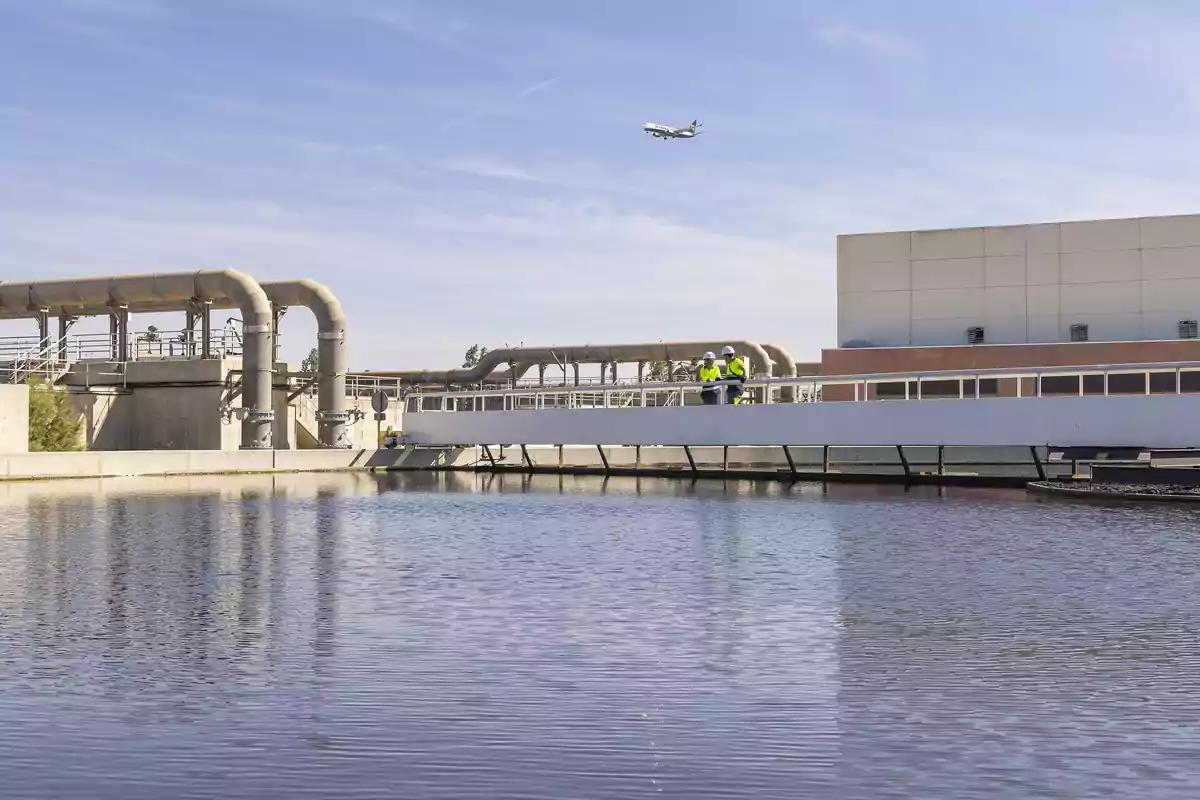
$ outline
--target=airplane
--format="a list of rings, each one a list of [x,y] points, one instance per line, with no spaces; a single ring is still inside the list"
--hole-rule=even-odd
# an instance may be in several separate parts
[[[684,128],[676,128],[656,123],[649,122],[643,125],[643,130],[657,138],[665,140],[672,138],[692,138],[701,132],[696,129],[704,124],[694,119],[691,124]]]

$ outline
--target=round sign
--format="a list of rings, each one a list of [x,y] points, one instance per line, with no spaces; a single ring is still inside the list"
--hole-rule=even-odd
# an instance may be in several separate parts
[[[372,395],[371,402],[371,406],[376,413],[382,414],[387,410],[389,402],[387,394],[381,390],[376,392]]]

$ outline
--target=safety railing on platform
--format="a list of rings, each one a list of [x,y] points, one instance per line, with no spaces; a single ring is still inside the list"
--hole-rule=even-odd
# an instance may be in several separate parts
[[[121,350],[119,340],[110,333],[92,333],[70,334],[62,340],[53,337],[43,341],[36,336],[0,337],[0,363],[11,363],[23,360],[40,359],[47,362],[105,361],[118,360]],[[148,329],[131,335],[126,350],[128,360],[199,357],[204,351],[201,333],[197,331]],[[210,333],[208,353],[212,357],[240,356],[242,352],[241,331],[229,327]]]
[[[398,399],[417,390],[412,384],[393,377],[373,376],[368,373],[349,373],[346,380],[348,397],[368,397],[381,390],[391,398]],[[638,385],[635,379],[622,379],[615,383],[610,380],[602,382],[597,378],[581,378],[579,384],[571,384],[567,386],[550,382],[542,383],[535,379],[518,381],[517,388],[525,391],[562,390],[580,387],[597,389],[607,387],[616,389]],[[511,387],[485,384],[482,389],[478,387],[457,387],[451,390],[456,392],[504,391]]]
[[[1175,362],[1019,368],[754,379],[746,381],[745,403],[812,402],[847,402],[949,399],[981,399],[993,397],[1037,397],[1103,395],[1200,394],[1200,362]],[[558,408],[579,409],[700,405],[699,394],[706,384],[690,383],[648,383],[599,387],[543,387],[485,391],[411,392],[405,399],[405,411],[490,411]]]

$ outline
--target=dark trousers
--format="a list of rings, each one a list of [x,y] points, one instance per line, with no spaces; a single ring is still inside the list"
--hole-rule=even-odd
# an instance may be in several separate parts
[[[703,405],[717,405],[719,400],[719,393],[717,389],[710,389],[708,390],[702,390],[700,395]]]
[[[740,384],[727,386],[727,396],[729,404],[735,403],[740,396],[744,393],[744,387]]]

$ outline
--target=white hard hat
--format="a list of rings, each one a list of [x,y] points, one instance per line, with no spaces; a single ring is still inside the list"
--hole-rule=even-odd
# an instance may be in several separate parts
[[[732,355],[736,352],[732,346],[725,346],[722,350],[722,355],[725,356]]]
[[[708,351],[704,353],[702,358],[705,360],[710,360],[715,359],[715,355],[712,351]]]

